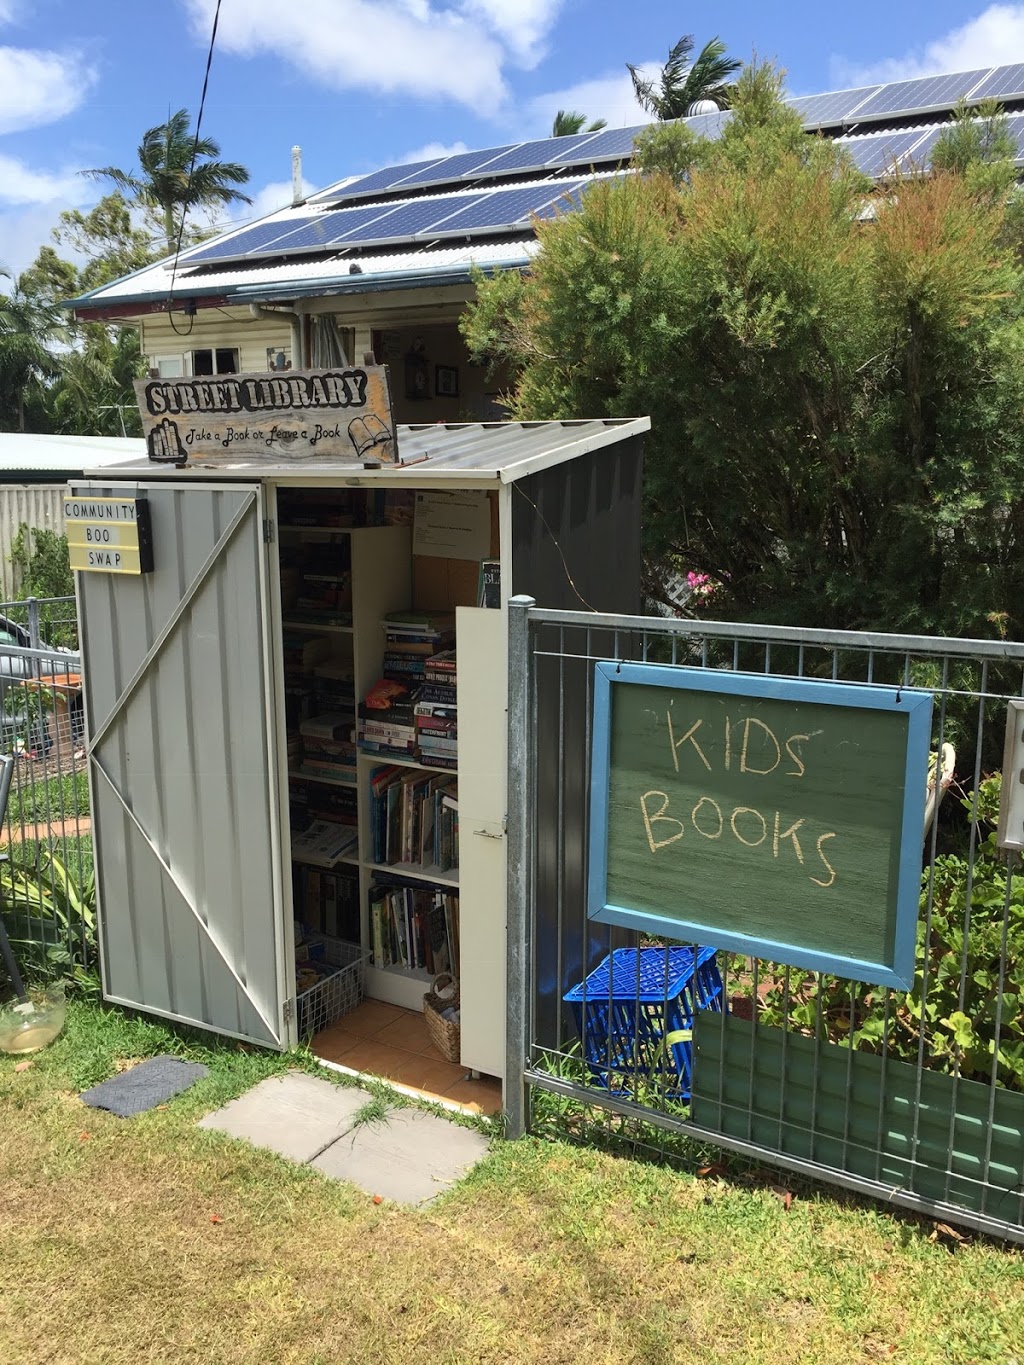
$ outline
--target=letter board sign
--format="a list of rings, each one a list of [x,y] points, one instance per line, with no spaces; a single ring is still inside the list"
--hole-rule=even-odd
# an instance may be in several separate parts
[[[918,690],[845,685],[664,666],[601,662],[595,666],[590,862],[588,913],[595,920],[863,981],[904,988],[912,984],[920,890],[932,695]]]
[[[135,387],[150,461],[183,465],[194,459],[204,464],[260,460],[270,463],[327,458],[363,465],[397,462],[397,441],[392,413],[388,369],[384,365],[317,370],[276,372],[135,381]]]
[[[65,528],[68,540],[70,566],[73,570],[137,575],[153,570],[153,550],[149,503],[147,498],[98,498],[69,496],[64,499]]]

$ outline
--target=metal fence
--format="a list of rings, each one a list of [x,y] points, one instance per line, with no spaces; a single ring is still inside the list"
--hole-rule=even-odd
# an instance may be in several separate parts
[[[0,751],[14,755],[15,766],[5,820],[0,835],[0,909],[22,971],[31,976],[64,974],[95,965],[95,904],[89,799],[85,757],[80,655],[67,644],[78,642],[74,598],[38,599],[0,604]]]
[[[1008,699],[1024,696],[1024,645],[550,611],[515,598],[510,609],[510,752],[518,756],[510,780],[508,1111],[511,1129],[619,1137],[692,1154],[696,1144],[711,1144],[1014,1240],[1024,1241],[1024,885],[1015,856],[998,853],[993,834]],[[924,824],[915,982],[908,992],[863,983],[641,934],[589,920],[586,906],[594,664],[599,660],[645,662],[848,684],[923,688],[934,693],[931,791],[921,796]],[[659,980],[688,977],[675,998],[650,1008],[638,967],[632,998],[621,1000],[601,972],[609,954],[640,949],[621,961],[651,966]],[[644,1046],[644,1030],[661,1048]]]

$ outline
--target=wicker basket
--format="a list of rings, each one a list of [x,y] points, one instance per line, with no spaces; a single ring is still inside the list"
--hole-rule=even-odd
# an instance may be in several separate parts
[[[460,1025],[458,1021],[442,1018],[442,1011],[451,1008],[459,1009],[460,997],[458,982],[449,974],[443,973],[435,978],[430,990],[423,996],[423,1009],[428,1030],[433,1043],[448,1061],[459,1062],[461,1057]]]

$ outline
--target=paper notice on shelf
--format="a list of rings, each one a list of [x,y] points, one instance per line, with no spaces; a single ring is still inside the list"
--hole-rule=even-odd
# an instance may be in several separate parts
[[[488,558],[490,551],[490,508],[487,493],[483,491],[417,492],[416,497],[412,554],[479,561]]]

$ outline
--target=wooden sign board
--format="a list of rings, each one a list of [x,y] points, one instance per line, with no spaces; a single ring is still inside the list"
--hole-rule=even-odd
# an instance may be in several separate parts
[[[66,497],[64,501],[65,526],[68,542],[70,566],[73,570],[134,575],[151,572],[153,568],[153,552],[149,502],[144,498],[112,498]]]
[[[913,982],[932,700],[931,693],[725,673],[712,670],[601,662],[595,668],[588,914],[596,920],[864,981],[907,989]]]
[[[397,447],[387,366],[368,366],[337,369],[278,372],[135,381],[135,387],[150,460],[183,465],[194,459],[205,464],[260,460],[276,464],[282,461],[342,460],[361,465],[397,462]]]

